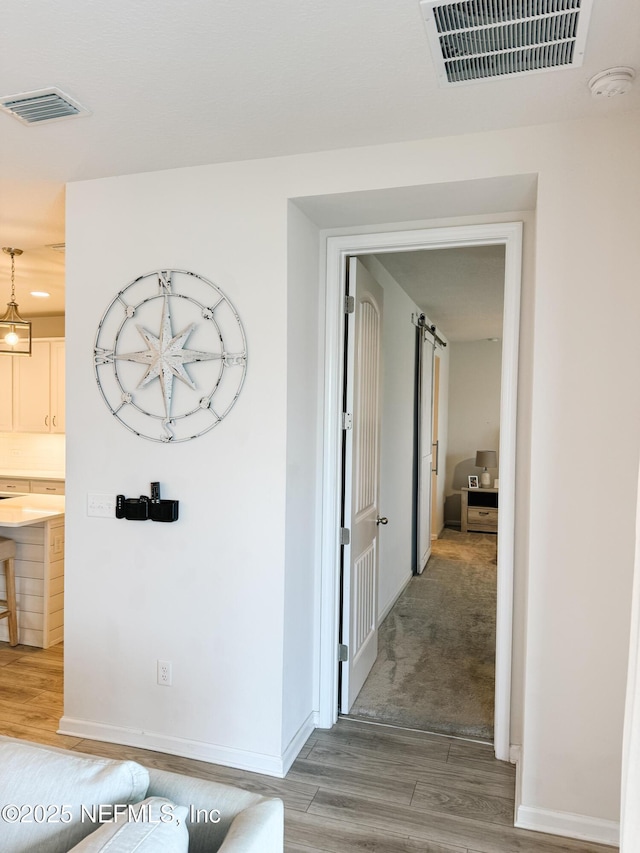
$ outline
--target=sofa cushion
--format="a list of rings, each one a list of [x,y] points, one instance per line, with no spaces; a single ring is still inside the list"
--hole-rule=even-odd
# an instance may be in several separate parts
[[[114,821],[103,825],[81,841],[69,853],[138,853],[187,853],[189,845],[189,836],[186,824],[188,810],[186,806],[177,806],[164,798],[151,797],[118,813]]]
[[[64,853],[93,831],[107,812],[99,813],[98,807],[116,803],[136,803],[145,797],[149,781],[148,770],[134,762],[83,756],[10,740],[1,740],[0,745],[0,836],[2,840],[2,853],[25,853],[36,850],[40,853]]]
[[[270,850],[282,852],[284,843],[283,837],[284,815],[283,804],[281,800],[271,799],[265,799],[260,802],[250,806],[237,814],[232,822],[218,853],[263,853]]]

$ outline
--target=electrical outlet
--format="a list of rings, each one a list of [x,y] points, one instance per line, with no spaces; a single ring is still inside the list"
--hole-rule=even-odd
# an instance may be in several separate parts
[[[115,509],[116,499],[114,495],[109,495],[93,493],[87,494],[87,515],[94,517],[111,518],[115,517]]]
[[[157,684],[163,686],[172,686],[172,666],[171,662],[163,660],[157,660]]]

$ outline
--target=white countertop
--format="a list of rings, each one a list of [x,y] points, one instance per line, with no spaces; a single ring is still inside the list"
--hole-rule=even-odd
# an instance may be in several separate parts
[[[19,527],[41,523],[64,516],[65,510],[65,497],[61,495],[49,495],[30,494],[21,496],[0,500],[0,527]]]
[[[65,477],[64,472],[56,471],[43,471],[19,469],[15,470],[9,470],[5,469],[0,471],[0,477],[4,479],[31,479],[54,480],[59,480],[64,481]]]

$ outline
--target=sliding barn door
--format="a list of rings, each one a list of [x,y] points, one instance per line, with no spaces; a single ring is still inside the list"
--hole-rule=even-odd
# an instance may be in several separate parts
[[[422,573],[431,554],[432,503],[433,436],[433,384],[435,345],[434,338],[428,330],[424,329],[421,334],[419,360],[419,394],[418,471],[417,548],[417,573]]]
[[[433,387],[432,424],[432,449],[433,453],[431,481],[431,540],[436,539],[443,526],[443,509],[438,479],[441,474],[439,423],[439,407],[440,373],[441,358],[435,353],[434,358]]]

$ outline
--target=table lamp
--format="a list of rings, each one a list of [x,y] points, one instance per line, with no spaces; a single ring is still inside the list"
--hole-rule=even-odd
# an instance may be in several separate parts
[[[485,450],[480,450],[476,452],[476,458],[475,463],[476,467],[483,467],[484,469],[480,477],[480,483],[482,488],[490,488],[491,484],[491,476],[487,468],[497,468],[497,455],[495,451]]]

